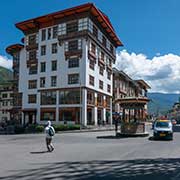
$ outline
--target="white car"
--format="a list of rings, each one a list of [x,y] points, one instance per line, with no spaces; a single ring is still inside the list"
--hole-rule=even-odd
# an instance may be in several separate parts
[[[153,127],[154,131],[153,133],[154,135],[154,139],[166,139],[173,140],[173,126],[171,121],[169,120],[159,120],[155,121],[154,125],[154,129]]]

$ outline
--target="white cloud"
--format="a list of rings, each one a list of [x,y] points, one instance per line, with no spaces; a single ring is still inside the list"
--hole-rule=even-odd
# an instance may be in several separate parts
[[[122,70],[129,75],[134,79],[144,79],[151,87],[151,92],[155,92],[174,93],[179,93],[180,91],[180,56],[172,54],[171,54],[156,56],[151,59],[149,59],[143,54],[128,53],[126,50],[124,50],[117,53],[117,57],[116,66],[118,69]]]
[[[0,66],[10,69],[12,69],[12,60],[7,58],[6,56],[1,56],[0,54]]]

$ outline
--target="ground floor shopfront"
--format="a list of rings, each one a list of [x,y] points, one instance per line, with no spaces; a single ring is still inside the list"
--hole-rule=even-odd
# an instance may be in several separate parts
[[[77,95],[75,100],[73,102],[73,96],[68,94],[69,93],[63,93],[63,98],[61,97],[62,93],[56,92],[57,96],[55,100],[55,105],[36,105],[35,104],[36,108],[27,108],[27,107],[22,109],[22,124],[32,124],[36,123],[40,124],[44,124],[49,120],[50,120],[55,124],[80,124],[84,126],[92,125],[96,126],[99,125],[108,124],[112,124],[112,107],[111,103],[112,103],[111,97],[94,91],[86,89],[82,89],[82,92],[80,96]],[[64,97],[65,95],[69,97],[69,98]],[[63,104],[59,103],[63,101]],[[71,93],[69,90],[67,92]],[[39,102],[43,102],[42,100]]]

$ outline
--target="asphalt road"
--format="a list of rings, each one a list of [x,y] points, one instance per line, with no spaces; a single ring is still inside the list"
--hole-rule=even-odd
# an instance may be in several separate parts
[[[180,180],[180,133],[179,131],[180,127],[177,127],[174,134],[174,141],[155,141],[148,137],[124,138],[114,139],[114,131],[98,132],[72,133],[56,134],[54,140],[55,151],[51,153],[46,152],[44,134],[24,135],[0,135],[0,180],[40,180],[61,179],[76,180],[83,179],[85,180],[99,179],[142,180],[162,180]]]

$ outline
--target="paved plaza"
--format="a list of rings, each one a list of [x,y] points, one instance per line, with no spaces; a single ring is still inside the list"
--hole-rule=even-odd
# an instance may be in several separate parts
[[[1,166],[0,171],[0,180],[35,180],[66,179],[70,180],[87,179],[107,179],[136,180],[146,180],[150,179],[167,180],[171,179],[176,180],[180,180],[180,133],[176,131],[173,141],[154,141],[148,138],[150,137],[122,138],[117,139],[113,138],[114,131],[107,131],[103,132],[94,132],[72,133],[64,133],[56,134],[54,141],[55,151],[51,153],[46,152],[44,134],[9,135],[0,135],[0,162]]]

